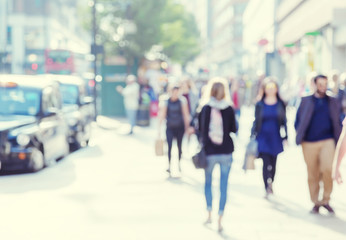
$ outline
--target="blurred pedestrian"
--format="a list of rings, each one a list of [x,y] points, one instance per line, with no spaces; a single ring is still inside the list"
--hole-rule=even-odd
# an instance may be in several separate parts
[[[263,179],[266,193],[266,197],[273,193],[273,184],[276,172],[277,155],[283,151],[283,141],[287,142],[287,129],[286,108],[285,104],[279,95],[279,88],[277,82],[271,77],[267,77],[262,84],[262,92],[263,94],[260,100],[255,104],[255,118],[251,132],[251,136],[257,138],[259,158],[263,159]],[[281,136],[281,129],[285,130],[283,136]]]
[[[130,130],[129,134],[133,134],[133,129],[136,124],[137,110],[138,112],[139,103],[140,87],[138,83],[137,82],[137,77],[133,75],[128,75],[126,79],[126,87],[124,88],[121,86],[117,86],[116,90],[123,95],[124,99],[124,104],[127,116],[130,126]]]
[[[139,82],[139,87],[140,85],[139,92],[139,104],[137,116],[137,122],[136,120],[137,125],[142,126],[149,126],[150,124],[150,106],[152,101],[156,100],[156,96],[154,91],[152,87],[149,84],[149,79],[145,78],[141,78]]]
[[[330,80],[329,84],[330,86],[327,91],[329,93],[333,96],[337,98],[339,102],[340,110],[340,121],[344,121],[343,120],[345,116],[343,110],[343,100],[345,92],[344,91],[344,87],[340,80],[339,73],[339,71],[334,69],[333,71],[332,69],[330,76]]]
[[[159,131],[158,133],[160,139],[161,135],[161,126],[164,120],[166,120],[166,138],[168,146],[168,167],[167,172],[171,175],[171,154],[173,139],[175,138],[177,141],[178,151],[179,167],[179,171],[181,171],[181,167],[180,162],[182,154],[182,140],[186,129],[188,128],[190,119],[189,115],[187,102],[185,98],[181,96],[180,89],[178,85],[168,86],[168,94],[167,98],[162,100],[160,104],[159,121]]]
[[[335,159],[336,163],[334,178],[338,184],[341,184],[343,182],[342,177],[340,171],[341,162],[345,155],[346,151],[346,117],[343,121],[343,125],[342,132],[337,143],[336,152],[334,159]]]
[[[341,109],[341,120],[343,120],[345,118],[346,114],[346,73],[342,73],[340,76],[339,81],[340,79],[338,86],[337,97],[339,101]]]
[[[238,130],[239,128],[239,122],[241,111],[240,94],[239,92],[240,88],[239,84],[240,84],[238,79],[234,78],[233,78],[231,82],[231,99],[233,103],[233,108],[235,112],[236,118],[236,124]]]
[[[308,182],[311,200],[315,204],[310,213],[318,214],[321,206],[325,208],[330,214],[334,214],[334,210],[329,204],[331,194],[333,186],[332,174],[333,158],[335,151],[335,144],[339,137],[341,130],[340,117],[340,110],[337,99],[326,94],[328,81],[327,77],[323,75],[317,75],[314,79],[315,91],[313,95],[303,97],[297,112],[295,123],[296,133],[296,143],[302,145],[302,149],[308,172]],[[323,181],[323,197],[319,200],[320,190],[320,181]]]
[[[182,95],[186,98],[188,105],[189,112],[191,117],[194,115],[198,106],[199,98],[198,91],[195,86],[192,80],[190,79],[184,79],[181,83],[181,87]]]
[[[257,72],[257,78],[253,86],[253,102],[256,102],[260,100],[263,94],[262,90],[263,92],[262,84],[266,76],[264,72],[260,70],[258,71]]]
[[[228,179],[232,161],[232,153],[234,150],[234,145],[230,135],[231,132],[235,133],[236,129],[235,114],[233,109],[230,105],[231,101],[230,100],[229,88],[226,80],[222,78],[214,78],[209,82],[207,87],[204,92],[201,103],[202,109],[199,115],[199,123],[201,138],[207,157],[208,166],[205,170],[205,196],[207,205],[208,217],[206,223],[211,223],[212,205],[212,176],[213,170],[216,164],[220,165],[220,193],[218,229],[220,231],[224,230],[221,223],[227,198]]]
[[[334,69],[334,70],[331,71],[330,78],[331,79],[330,84],[331,85],[329,90],[331,91],[334,96],[337,96],[339,92],[339,71]]]
[[[196,115],[196,111],[198,106],[199,100],[198,90],[196,88],[193,81],[189,78],[186,78],[182,80],[181,85],[182,96],[186,98],[187,101],[190,118],[191,119],[189,127],[186,130],[187,136],[186,134],[185,141],[184,139],[185,144],[184,148],[189,151],[191,136],[196,133],[196,128],[194,127],[197,120]]]
[[[313,71],[309,73],[308,73],[305,80],[305,84],[304,93],[303,91],[302,96],[312,95],[314,94],[316,90],[316,86],[314,82],[314,80],[317,75],[317,73]]]

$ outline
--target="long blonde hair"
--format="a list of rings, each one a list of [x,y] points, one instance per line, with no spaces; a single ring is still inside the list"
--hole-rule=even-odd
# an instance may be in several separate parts
[[[228,82],[225,78],[219,77],[214,77],[208,81],[207,85],[204,86],[202,90],[202,95],[199,104],[198,111],[201,111],[202,107],[207,104],[210,100],[211,96],[216,94],[215,91],[217,91],[220,85],[220,83],[223,87],[224,92],[222,98],[217,100],[223,100],[227,102],[232,106],[232,100],[231,102],[229,87]]]

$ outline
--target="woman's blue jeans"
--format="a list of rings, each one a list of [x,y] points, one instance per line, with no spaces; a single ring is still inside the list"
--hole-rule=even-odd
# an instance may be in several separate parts
[[[218,214],[223,215],[224,210],[227,198],[227,192],[229,172],[230,172],[231,166],[233,160],[232,158],[232,154],[219,154],[215,155],[209,155],[207,156],[208,166],[205,170],[205,194],[207,206],[207,210],[210,211],[212,210],[212,176],[213,170],[217,162],[220,166],[220,195],[219,210]]]

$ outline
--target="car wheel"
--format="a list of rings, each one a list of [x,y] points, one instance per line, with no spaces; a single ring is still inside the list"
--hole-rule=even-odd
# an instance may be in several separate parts
[[[91,135],[91,128],[92,130],[91,124],[87,124],[84,128],[84,141],[82,146],[84,147],[88,146]]]
[[[71,153],[78,150],[79,148],[80,150],[80,144],[77,142],[72,142],[74,143],[70,143],[69,148],[69,152]]]
[[[65,149],[64,153],[62,157],[63,158],[67,156],[68,156],[68,155],[70,152],[70,145],[68,139],[68,137],[66,137],[65,145]]]
[[[36,172],[40,170],[44,167],[45,163],[43,152],[36,148],[33,148],[31,155],[30,161],[29,163],[29,167],[30,171],[35,172]]]
[[[88,146],[89,141],[91,134],[91,126],[92,125],[88,124],[83,127],[83,131],[77,133],[76,140],[72,145],[72,150],[75,151],[81,148]]]

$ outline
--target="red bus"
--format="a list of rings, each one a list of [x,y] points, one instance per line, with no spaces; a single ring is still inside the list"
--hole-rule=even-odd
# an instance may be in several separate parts
[[[67,50],[58,49],[54,50],[50,49],[46,49],[45,52],[45,71],[46,73],[59,74],[71,74],[76,72],[74,55],[71,51]]]
[[[69,50],[57,49],[46,49],[44,53],[45,57],[44,67],[45,73],[63,75],[78,75],[82,77],[85,81],[87,85],[87,94],[90,95],[93,93],[93,89],[95,85],[94,75],[90,76],[90,72],[92,71],[92,61],[87,59],[88,54],[77,53]]]

